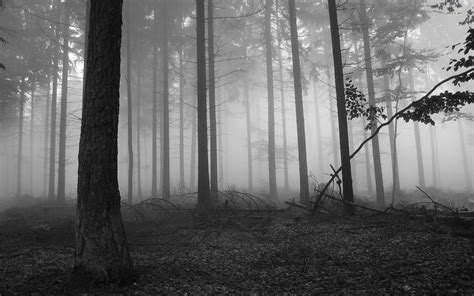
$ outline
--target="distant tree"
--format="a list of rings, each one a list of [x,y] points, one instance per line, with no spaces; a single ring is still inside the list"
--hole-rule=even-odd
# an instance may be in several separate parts
[[[158,42],[157,38],[158,30],[158,23],[159,19],[158,14],[158,9],[155,7],[153,11],[153,35],[152,54],[153,58],[152,65],[152,98],[153,102],[152,113],[152,169],[151,194],[151,198],[158,198],[158,187],[157,183],[158,179],[157,172],[157,157],[158,159],[157,150],[157,119],[158,107],[157,88],[158,80],[157,82],[158,62]]]
[[[117,147],[119,100],[121,30],[122,20],[122,0],[105,0],[103,1],[91,1],[86,68],[87,69],[84,93],[81,132],[79,148],[79,167],[78,171],[76,244],[74,276],[91,278],[95,282],[119,282],[124,283],[134,280],[133,269],[120,211],[120,196],[117,175]]]
[[[208,63],[209,68],[208,70],[209,76],[208,81],[209,87],[208,91],[209,97],[210,143],[210,188],[213,199],[217,201],[218,195],[218,175],[217,152],[217,131],[216,108],[215,72],[215,60],[214,37],[214,13],[213,15],[214,7],[213,0],[208,0],[207,9],[208,7],[208,12],[207,16],[208,24]]]
[[[161,44],[162,69],[163,71],[162,79],[163,83],[162,90],[163,103],[162,118],[162,137],[161,141],[162,145],[162,172],[161,176],[162,180],[162,194],[163,198],[168,199],[170,195],[170,146],[169,139],[170,141],[169,131],[170,127],[169,110],[169,48],[168,23],[170,20],[167,0],[161,0],[161,32],[160,36]]]

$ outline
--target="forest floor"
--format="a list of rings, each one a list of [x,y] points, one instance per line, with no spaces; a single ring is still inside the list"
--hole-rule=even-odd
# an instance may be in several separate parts
[[[85,287],[78,287],[70,283],[69,277],[73,264],[74,249],[73,218],[67,217],[0,224],[0,295],[41,295],[50,294],[63,295],[94,294],[139,295],[162,294],[248,294],[252,293],[271,294],[291,293],[300,294],[458,294],[474,294],[474,228],[435,221],[412,220],[399,216],[363,213],[350,218],[319,214],[310,219],[301,209],[285,208],[275,211],[221,212],[206,220],[195,217],[191,212],[179,214],[179,218],[152,222],[125,222],[128,239],[134,264],[141,276],[133,285],[121,287],[92,283]]]

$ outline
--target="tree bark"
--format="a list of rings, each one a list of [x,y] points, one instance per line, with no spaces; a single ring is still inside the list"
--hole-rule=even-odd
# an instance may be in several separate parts
[[[243,81],[243,92],[245,109],[246,117],[246,126],[247,150],[248,180],[248,191],[253,193],[253,170],[252,147],[251,117],[250,100],[250,85],[248,76],[244,74]],[[248,39],[250,39],[252,34],[251,26],[248,26],[248,30],[245,30],[243,39],[242,48],[242,53],[244,66],[244,70],[247,70],[248,60],[247,49],[248,51]]]
[[[272,51],[273,51],[271,24],[271,13],[273,2],[272,0],[266,0],[265,5],[264,35],[265,42],[266,58],[267,91],[268,107],[268,158],[269,180],[269,190],[270,198],[277,201],[278,195],[276,181],[276,172],[275,149],[275,130],[274,107],[273,71],[272,65],[273,61]]]
[[[184,189],[185,185],[184,162],[184,91],[185,83],[184,79],[183,58],[183,46],[181,43],[178,51],[179,57],[179,148],[179,166],[180,180],[179,187]]]
[[[44,135],[45,135],[44,142],[43,168],[43,183],[42,196],[46,196],[47,192],[48,176],[48,153],[49,149],[48,145],[49,137],[49,131],[50,125],[49,127],[50,117],[50,108],[51,86],[51,82],[50,75],[48,75],[48,82],[46,100],[45,110]]]
[[[137,75],[136,98],[136,127],[136,158],[137,162],[136,166],[137,174],[137,187],[138,199],[141,200],[143,196],[142,191],[142,187],[141,164],[141,64],[139,61],[137,64]]]
[[[290,29],[292,53],[293,71],[295,98],[297,133],[298,147],[299,165],[300,185],[300,203],[307,205],[309,202],[309,190],[307,166],[306,143],[305,134],[304,113],[301,78],[301,73],[299,55],[299,47],[296,17],[295,0],[289,0]]]
[[[76,244],[74,276],[91,278],[96,282],[128,282],[134,280],[133,269],[120,211],[120,196],[117,175],[117,156],[118,152],[117,143],[119,107],[120,61],[122,0],[104,0],[102,1],[91,1],[90,14],[90,27],[88,35],[87,72],[84,93],[81,132],[79,151],[79,159],[77,201]]]
[[[336,0],[328,0],[332,47],[334,66],[336,89],[339,132],[339,137],[341,158],[342,170],[343,192],[344,200],[348,202],[344,204],[344,210],[346,214],[350,215],[354,214],[354,208],[352,204],[354,200],[353,194],[352,179],[348,133],[345,99],[344,88],[344,78],[339,35],[339,28],[337,16]]]
[[[214,40],[214,33],[213,0],[208,0],[208,13],[207,17],[208,21],[208,48],[209,70],[208,68],[209,76],[209,88],[208,92],[209,96],[209,108],[210,130],[210,187],[212,198],[217,201],[218,197],[218,176],[217,153],[217,131],[216,108],[215,78],[215,63]]]
[[[425,188],[425,180],[424,165],[421,141],[419,124],[416,120],[413,123],[415,139],[416,153],[417,157],[418,179],[419,187],[424,188]],[[410,89],[413,93],[415,90],[413,72],[412,68],[409,71],[409,83]]]
[[[210,190],[209,183],[208,145],[207,122],[206,79],[206,51],[205,44],[206,40],[205,31],[205,7],[204,0],[196,0],[196,6],[197,44],[196,48],[197,52],[197,101],[198,107],[197,111],[198,133],[198,203],[197,207],[200,212],[205,213],[213,208],[213,201]]]
[[[60,122],[59,129],[58,174],[58,179],[57,200],[62,203],[65,199],[66,164],[66,139],[67,117],[67,107],[68,85],[69,59],[69,34],[70,10],[71,0],[65,0],[64,5],[64,18],[63,45],[62,68],[62,79],[61,102]]]
[[[16,197],[20,197],[22,193],[22,176],[23,154],[23,126],[24,116],[25,86],[25,77],[23,76],[21,80],[20,89],[19,112],[18,138],[17,155],[17,178],[16,182],[17,186],[16,191]]]
[[[126,43],[126,62],[127,66],[126,71],[127,102],[127,118],[128,126],[127,124],[128,138],[128,203],[131,205],[133,202],[133,135],[132,130],[133,126],[132,113],[132,99],[131,76],[131,41],[132,37],[131,30],[131,16],[130,9],[131,1],[129,0],[127,1],[126,20],[127,34]]]
[[[364,48],[364,53],[367,83],[369,103],[370,106],[375,106],[375,97],[373,77],[371,51],[369,33],[368,16],[367,18],[365,0],[360,0],[360,8],[359,13],[362,25],[362,29]],[[385,207],[384,187],[380,155],[379,140],[377,134],[372,141],[372,145],[374,168],[376,188],[376,198],[379,209],[384,209]],[[377,127],[377,123],[375,119],[371,124],[371,132],[374,133]]]
[[[158,181],[157,172],[157,111],[158,107],[157,96],[157,73],[158,69],[157,60],[158,50],[156,36],[153,40],[153,61],[152,70],[153,74],[152,93],[153,104],[152,111],[152,179],[151,198],[158,198],[158,194],[157,179]],[[154,17],[153,21],[154,25],[154,35],[156,35],[158,30],[158,11],[155,7],[154,12]]]
[[[30,192],[32,196],[34,195],[33,182],[34,166],[34,148],[33,150],[34,144],[34,122],[35,106],[34,102],[35,94],[35,86],[33,81],[33,84],[31,92],[30,113],[31,111],[30,118],[30,152],[29,150],[30,158],[30,170],[29,179],[30,177],[29,184]]]
[[[163,97],[162,130],[162,175],[161,173],[162,181],[162,194],[163,198],[168,199],[170,196],[170,159],[169,126],[169,73],[168,50],[168,17],[167,0],[162,0],[161,11],[162,27],[161,42],[162,58],[163,80]]]

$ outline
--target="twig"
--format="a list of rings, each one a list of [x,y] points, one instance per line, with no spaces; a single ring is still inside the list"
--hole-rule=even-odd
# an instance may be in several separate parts
[[[437,202],[432,198],[423,190],[420,187],[416,186],[415,186],[418,190],[422,192],[432,203],[448,210],[452,212],[455,216],[459,218],[459,216],[458,212],[454,210],[449,207]]]

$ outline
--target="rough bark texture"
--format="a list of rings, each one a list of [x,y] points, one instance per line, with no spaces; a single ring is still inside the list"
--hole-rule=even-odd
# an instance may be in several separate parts
[[[375,106],[375,98],[373,77],[372,64],[371,49],[370,44],[368,19],[366,9],[365,0],[360,0],[360,8],[359,12],[362,25],[362,29],[364,48],[364,53],[366,73],[368,93],[369,103],[370,106]],[[384,209],[385,207],[384,186],[381,165],[379,142],[378,136],[375,136],[372,140],[372,145],[374,168],[376,188],[376,198],[379,209]],[[374,120],[371,124],[371,132],[374,133],[377,128],[377,122]]]
[[[162,31],[161,42],[162,58],[163,80],[163,95],[162,130],[162,180],[162,192],[163,198],[168,199],[170,195],[170,159],[169,126],[169,73],[168,50],[168,33],[167,0],[162,0],[161,11]]]
[[[130,276],[133,270],[120,212],[120,195],[118,187],[117,170],[117,145],[119,102],[120,64],[121,22],[122,1],[116,0],[91,1],[90,14],[90,25],[88,40],[87,72],[84,93],[81,132],[79,151],[79,159],[77,201],[76,246],[74,275],[81,277],[87,276],[96,282],[128,281],[134,279]]]
[[[272,62],[273,64],[273,58],[272,53],[273,49],[271,27],[271,13],[273,2],[272,0],[266,0],[265,5],[265,14],[264,29],[266,57],[267,92],[268,106],[268,158],[269,180],[269,190],[270,198],[274,200],[278,198],[277,194],[276,177],[275,142],[275,130],[274,107],[273,71]]]
[[[215,63],[214,40],[214,30],[213,7],[213,0],[208,0],[207,9],[208,7],[208,13],[207,17],[208,21],[208,48],[209,70],[208,68],[209,76],[209,88],[208,92],[209,96],[210,137],[210,188],[213,199],[217,200],[218,196],[218,176],[217,153],[217,131],[216,108],[215,76]]]
[[[63,23],[64,24],[63,38],[62,74],[61,106],[59,130],[59,139],[58,162],[58,180],[57,199],[61,202],[65,200],[66,162],[66,139],[67,117],[67,107],[68,85],[69,59],[69,34],[70,12],[71,0],[66,0],[64,3],[64,16]]]
[[[128,203],[132,205],[133,199],[133,137],[132,130],[133,126],[132,113],[132,98],[131,75],[131,41],[132,37],[131,30],[131,22],[130,9],[131,1],[129,0],[127,3],[126,25],[127,25],[126,52],[126,62],[127,66],[126,71],[127,102],[127,120],[128,142]]]
[[[198,115],[197,114],[198,129],[198,210],[205,213],[213,207],[209,184],[208,146],[207,119],[206,85],[206,73],[205,22],[205,9],[204,0],[196,0],[197,46],[197,93]]]
[[[349,202],[352,203],[354,199],[353,195],[352,178],[350,158],[349,143],[346,112],[345,105],[344,84],[343,64],[342,63],[337,14],[336,1],[334,0],[328,0],[331,32],[332,47],[334,66],[336,90],[339,131],[339,137],[341,158],[342,170],[343,192],[344,199]],[[346,214],[354,214],[354,208],[351,204],[347,203],[343,205]]]
[[[304,113],[301,79],[301,73],[299,55],[299,48],[297,27],[296,20],[295,0],[289,0],[290,28],[292,53],[293,71],[295,98],[297,133],[298,146],[299,166],[300,188],[300,203],[305,204],[309,204],[309,191],[307,165],[306,144],[305,134]]]

